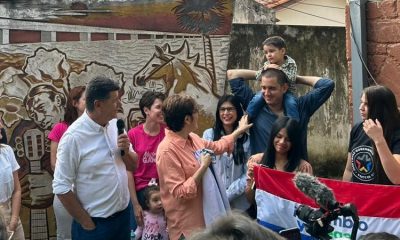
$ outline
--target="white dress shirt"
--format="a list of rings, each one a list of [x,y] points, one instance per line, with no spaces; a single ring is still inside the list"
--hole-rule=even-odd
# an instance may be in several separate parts
[[[13,172],[17,171],[20,168],[17,162],[12,149],[9,145],[1,144],[0,149],[0,203],[2,203],[6,202],[11,199],[13,191],[14,191],[14,183]]]
[[[117,212],[124,210],[128,205],[130,198],[128,187],[128,182],[125,164],[122,159],[117,145],[118,131],[116,125],[116,119],[111,120],[104,128],[92,120],[86,112],[70,126],[61,139],[57,151],[57,159],[54,176],[53,185],[53,190],[54,194],[64,194],[73,190],[84,209],[88,212],[91,217],[108,217]]]

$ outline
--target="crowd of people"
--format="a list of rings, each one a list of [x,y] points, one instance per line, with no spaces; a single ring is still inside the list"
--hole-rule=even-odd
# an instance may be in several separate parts
[[[283,239],[276,234],[258,225],[243,214],[256,218],[254,194],[254,166],[261,165],[278,171],[314,173],[308,160],[307,147],[307,127],[311,117],[327,100],[334,89],[334,82],[326,78],[298,75],[295,61],[287,55],[285,41],[279,37],[269,37],[263,44],[266,60],[260,71],[242,69],[228,70],[226,74],[233,94],[221,96],[216,107],[214,126],[204,131],[203,138],[196,134],[199,122],[199,106],[192,97],[185,95],[173,95],[166,97],[163,93],[151,91],[144,92],[138,106],[146,122],[126,131],[117,123],[117,114],[121,106],[118,83],[105,77],[97,77],[90,81],[86,87],[78,87],[71,90],[67,100],[64,120],[54,126],[48,137],[51,141],[51,162],[54,170],[53,191],[55,195],[53,206],[57,223],[57,239],[175,239],[251,239]],[[400,115],[393,92],[385,86],[372,86],[365,89],[361,97],[360,113],[363,121],[354,125],[350,135],[347,164],[343,176],[343,181],[391,185],[400,184]],[[0,159],[2,167],[0,171],[0,208],[7,231],[13,234],[10,239],[25,239],[19,216],[21,201],[21,189],[18,177],[19,166],[10,147],[5,143],[0,144]],[[296,84],[303,84],[313,88],[303,96],[296,96]],[[245,81],[258,78],[261,91],[255,94]],[[371,162],[360,162],[362,158],[362,154],[372,156]]]

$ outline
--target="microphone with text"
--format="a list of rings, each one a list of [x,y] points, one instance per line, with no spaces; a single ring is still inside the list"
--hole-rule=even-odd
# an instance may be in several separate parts
[[[122,119],[118,119],[116,123],[118,131],[118,136],[124,133],[125,125],[124,121]],[[125,155],[125,151],[123,150],[121,150],[121,156],[124,156]]]
[[[310,235],[319,239],[332,239],[329,235],[334,229],[330,224],[331,221],[335,220],[340,216],[344,217],[348,216],[352,217],[354,223],[351,235],[351,239],[356,239],[357,232],[359,225],[359,219],[355,205],[351,203],[343,204],[337,202],[331,189],[324,184],[320,182],[317,178],[305,173],[297,173],[293,180],[298,189],[307,196],[314,200],[319,205],[320,209],[314,209],[305,205],[300,205],[296,208],[295,213],[296,216],[305,223],[306,232],[310,234]]]

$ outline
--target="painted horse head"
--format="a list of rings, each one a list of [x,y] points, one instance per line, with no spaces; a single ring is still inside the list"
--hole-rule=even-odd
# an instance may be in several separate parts
[[[218,97],[216,89],[216,82],[211,73],[206,67],[199,65],[199,59],[200,57],[198,53],[192,56],[190,54],[188,42],[185,40],[181,46],[181,47],[175,50],[171,50],[170,45],[167,43],[161,47],[155,46],[155,52],[142,69],[139,70],[134,76],[134,81],[135,85],[144,86],[148,80],[163,80],[167,93],[174,93],[176,94],[187,90],[188,85],[191,84],[205,94],[209,94],[210,93]]]

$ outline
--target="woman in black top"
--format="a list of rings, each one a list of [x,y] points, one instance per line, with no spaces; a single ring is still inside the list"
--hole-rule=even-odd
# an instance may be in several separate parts
[[[400,113],[398,109],[395,96],[391,90],[384,86],[373,86],[365,88],[361,97],[360,112],[363,121],[355,125],[351,131],[347,162],[343,177],[343,181],[349,181],[373,184],[384,184],[389,185],[396,184],[400,184]]]

